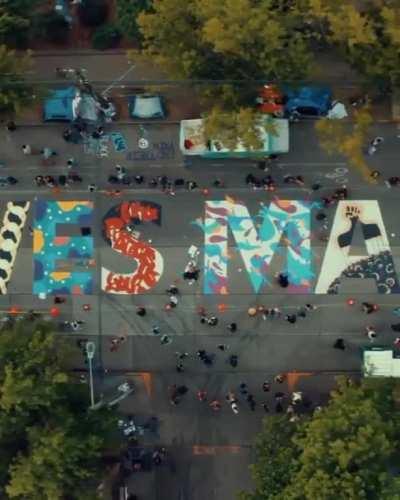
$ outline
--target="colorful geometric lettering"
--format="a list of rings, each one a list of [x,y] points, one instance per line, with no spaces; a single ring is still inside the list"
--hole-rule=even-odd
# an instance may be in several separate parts
[[[71,271],[71,263],[87,268],[93,256],[94,245],[90,227],[93,222],[93,203],[89,201],[40,201],[36,203],[35,219],[33,229],[33,248],[34,270],[33,293],[44,295],[93,294],[93,276],[91,271]],[[82,235],[76,236],[67,236],[58,232],[60,224],[74,225],[79,227]]]

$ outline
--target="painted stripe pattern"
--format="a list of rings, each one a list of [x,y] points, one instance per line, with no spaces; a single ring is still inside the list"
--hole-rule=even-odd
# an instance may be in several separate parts
[[[13,268],[22,236],[22,232],[27,220],[27,216],[30,206],[30,202],[24,201],[8,202],[1,229],[0,230],[0,294],[7,294],[7,286],[12,274]]]

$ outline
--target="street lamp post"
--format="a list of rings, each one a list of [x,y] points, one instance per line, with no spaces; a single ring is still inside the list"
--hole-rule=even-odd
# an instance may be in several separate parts
[[[94,405],[94,396],[93,377],[92,362],[95,353],[96,347],[94,342],[87,342],[85,346],[86,355],[88,360],[89,366],[89,377],[90,387],[91,407],[95,406]]]

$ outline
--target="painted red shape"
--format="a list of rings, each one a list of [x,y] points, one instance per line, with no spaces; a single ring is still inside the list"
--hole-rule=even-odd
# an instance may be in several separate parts
[[[142,293],[154,287],[160,279],[163,268],[163,259],[157,250],[147,243],[141,241],[125,228],[133,222],[151,222],[159,224],[161,219],[161,211],[160,207],[150,203],[133,201],[122,203],[110,211],[103,221],[104,234],[113,249],[136,262],[136,270],[127,274],[116,273],[102,268],[102,289],[106,292],[124,294],[137,294]]]

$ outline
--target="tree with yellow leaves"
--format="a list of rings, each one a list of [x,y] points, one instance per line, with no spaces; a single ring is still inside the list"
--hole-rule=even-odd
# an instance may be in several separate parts
[[[240,143],[246,149],[250,151],[257,151],[262,150],[264,142],[263,137],[265,132],[273,135],[277,133],[272,120],[262,115],[261,115],[251,108],[240,108],[238,112],[227,112],[220,107],[214,106],[210,112],[204,115],[204,135],[206,140],[214,140],[220,142],[225,147],[232,150]]]
[[[370,113],[368,105],[358,110],[354,110],[353,123],[346,121],[325,118],[317,121],[315,126],[322,148],[329,154],[339,153],[346,157],[350,165],[354,166],[363,176],[366,179],[371,180],[370,175],[371,171],[366,163],[363,151],[366,143],[370,127],[373,123],[373,119]]]

